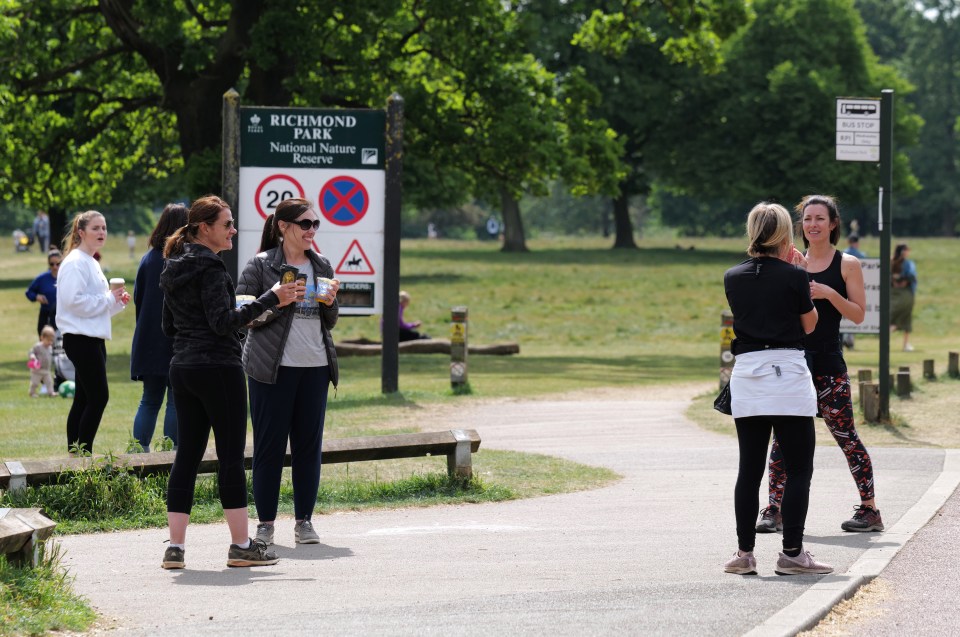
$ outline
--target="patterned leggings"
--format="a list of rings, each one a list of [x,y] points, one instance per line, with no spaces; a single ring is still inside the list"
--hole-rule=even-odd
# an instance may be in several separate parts
[[[862,501],[869,501],[875,497],[872,463],[869,455],[858,435],[854,423],[849,376],[844,373],[836,376],[814,376],[814,383],[817,393],[818,408],[831,433],[843,452]],[[769,465],[769,505],[779,508],[782,500],[786,474],[783,463],[783,455],[774,436]]]

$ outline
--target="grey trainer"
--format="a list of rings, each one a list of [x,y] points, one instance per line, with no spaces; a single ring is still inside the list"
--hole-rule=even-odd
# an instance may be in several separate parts
[[[269,546],[274,544],[274,524],[260,523],[257,526],[256,535],[256,539],[263,541],[265,545]]]
[[[855,512],[852,519],[846,521],[841,524],[842,530],[850,532],[860,532],[883,531],[884,525],[879,510],[863,505],[855,507]]]
[[[771,533],[783,530],[782,516],[777,506],[770,505],[762,510],[758,521],[755,528],[756,532],[761,533]]]
[[[816,562],[808,551],[802,551],[799,555],[795,557],[788,556],[783,553],[778,554],[780,555],[775,568],[775,572],[779,575],[812,574],[828,574],[834,571],[833,567],[827,564]]]
[[[161,566],[165,569],[182,569],[185,567],[184,554],[184,549],[172,546],[166,548]]]
[[[242,567],[263,566],[276,564],[280,559],[275,554],[267,550],[267,546],[262,540],[255,538],[251,538],[249,548],[242,548],[235,544],[231,544],[228,553],[227,566],[234,567]]]
[[[304,520],[295,524],[295,541],[299,544],[315,544],[320,543],[320,539],[318,535],[315,531],[310,520],[305,518]]]

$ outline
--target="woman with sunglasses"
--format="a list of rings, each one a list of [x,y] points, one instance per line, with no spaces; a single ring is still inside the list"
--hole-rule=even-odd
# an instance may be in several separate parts
[[[29,301],[39,303],[39,313],[37,327],[38,335],[42,332],[43,328],[48,325],[56,329],[55,315],[56,311],[57,290],[56,283],[62,256],[59,251],[52,251],[47,255],[48,265],[48,270],[37,276],[30,285],[25,294]]]
[[[266,310],[292,303],[296,297],[295,284],[275,284],[262,291],[256,300],[237,308],[231,277],[218,253],[232,249],[232,239],[237,232],[229,206],[221,198],[209,195],[195,201],[188,212],[187,223],[168,238],[163,251],[167,262],[159,278],[164,297],[161,325],[164,333],[174,341],[169,374],[178,416],[178,447],[168,483],[167,503],[170,545],[165,551],[162,566],[167,569],[184,569],[184,542],[193,502],[198,468],[206,449],[212,427],[219,466],[217,475],[220,497],[232,542],[228,550],[227,566],[240,567],[271,565],[279,560],[262,542],[248,537],[247,491],[244,461],[247,427],[247,403],[238,330]]]
[[[337,292],[339,287],[330,262],[312,248],[319,221],[309,201],[302,199],[286,199],[265,220],[259,253],[249,260],[240,277],[237,293],[257,296],[280,280],[282,266],[291,266],[299,270],[297,303],[259,318],[250,326],[243,350],[243,364],[247,374],[254,436],[253,489],[258,518],[257,538],[269,545],[273,543],[281,477],[288,440],[290,445],[295,518],[294,541],[300,544],[317,544],[321,540],[312,527],[311,518],[316,502],[321,470],[321,451],[328,386],[338,382],[337,356],[330,330],[336,325],[338,318]]]

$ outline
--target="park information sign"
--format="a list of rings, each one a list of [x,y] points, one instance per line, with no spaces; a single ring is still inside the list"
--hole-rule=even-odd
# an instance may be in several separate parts
[[[320,222],[313,247],[330,261],[341,284],[338,298],[341,315],[369,315],[382,313],[385,205],[385,112],[376,110],[285,108],[252,106],[240,108],[240,153],[238,227],[238,258],[241,270],[258,249],[264,221],[285,198],[306,198],[315,206]]]
[[[841,318],[840,329],[841,333],[879,334],[880,330],[880,262],[880,258],[860,258],[864,281],[866,297],[865,317],[862,323],[858,325],[845,318]]]
[[[880,126],[881,100],[868,98],[836,98],[836,160],[845,161],[880,162]]]

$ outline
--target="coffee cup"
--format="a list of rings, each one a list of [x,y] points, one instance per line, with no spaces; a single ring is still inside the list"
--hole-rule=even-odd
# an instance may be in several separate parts
[[[118,278],[110,278],[109,282],[111,290],[115,290],[122,289],[125,285],[125,280],[122,278],[116,277]]]

